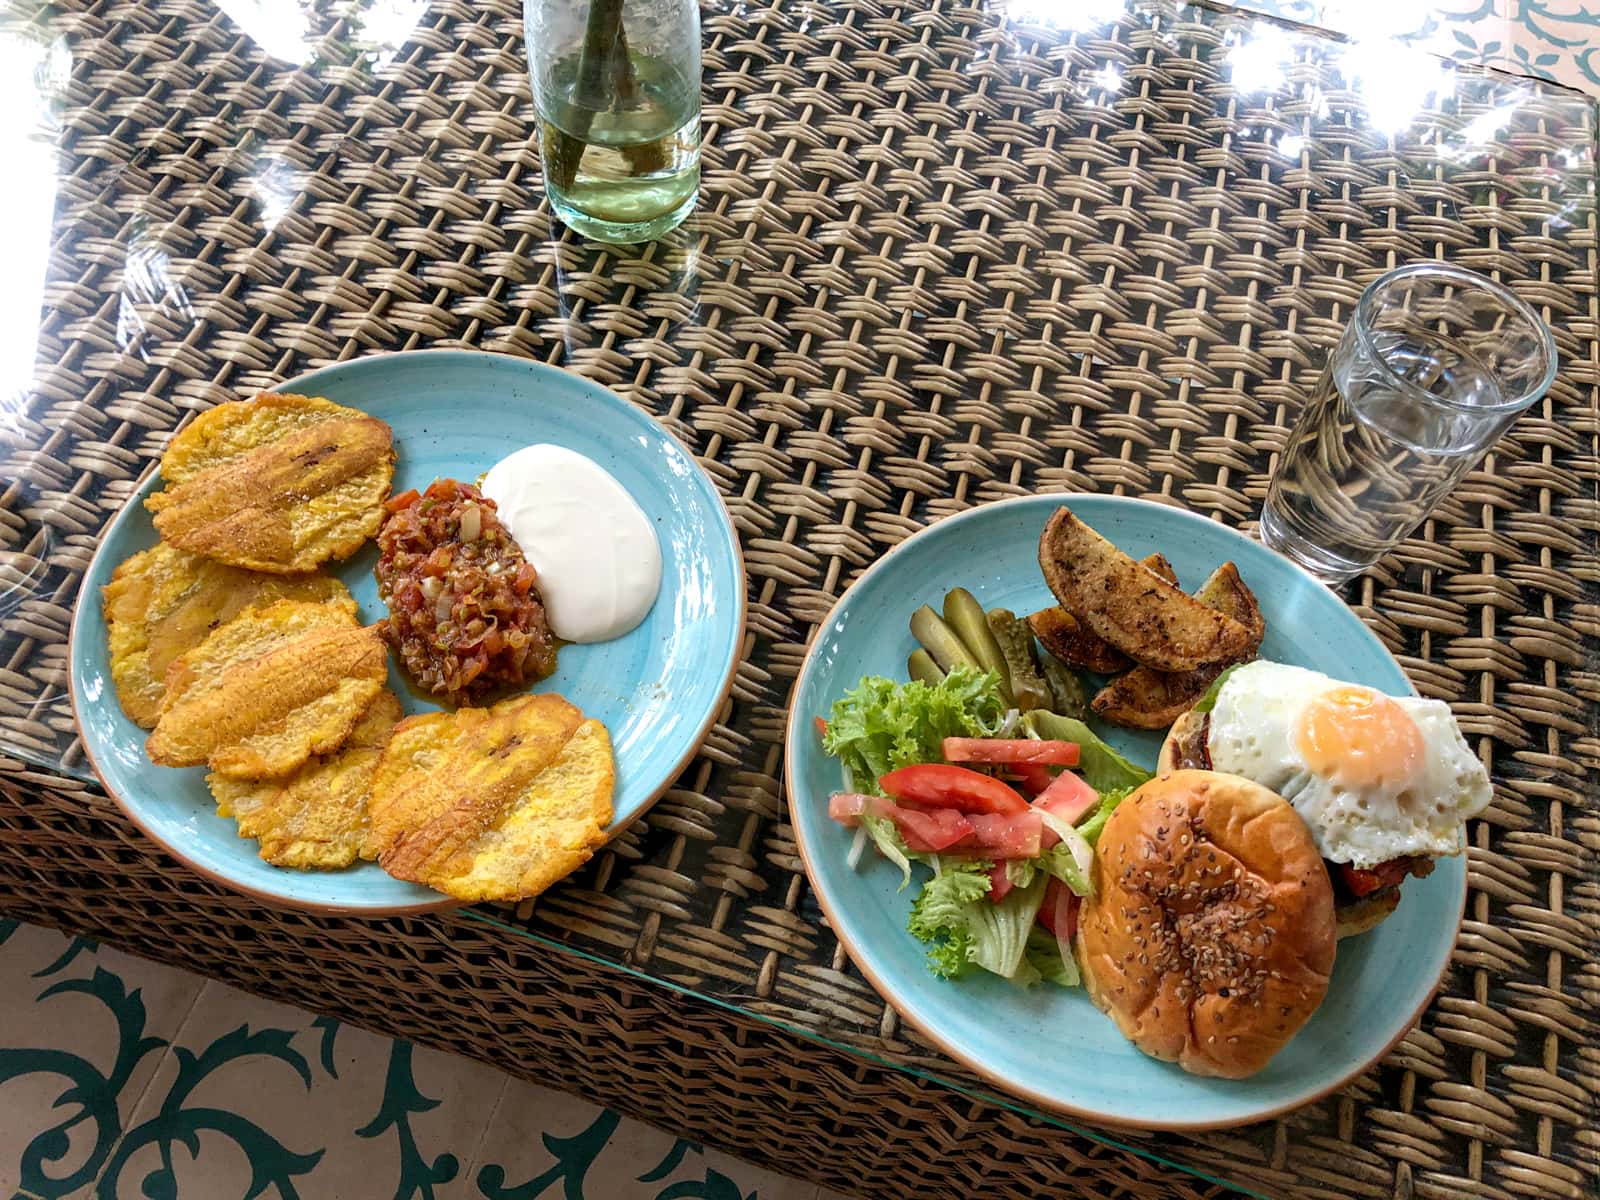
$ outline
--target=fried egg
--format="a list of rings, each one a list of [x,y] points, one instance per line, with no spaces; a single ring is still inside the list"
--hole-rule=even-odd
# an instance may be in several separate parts
[[[1492,793],[1487,771],[1469,747],[1444,702],[1410,697],[1393,697],[1301,668],[1257,660],[1236,669],[1222,685],[1210,717],[1207,747],[1214,769],[1243,776],[1278,792],[1298,810],[1324,859],[1365,869],[1404,855],[1455,855],[1463,850],[1463,822],[1488,806]]]

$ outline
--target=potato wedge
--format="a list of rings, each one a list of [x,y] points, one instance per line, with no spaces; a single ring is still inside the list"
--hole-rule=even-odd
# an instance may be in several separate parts
[[[1034,634],[1047,651],[1059,661],[1074,668],[1101,674],[1113,674],[1127,669],[1131,664],[1129,659],[1088,629],[1065,609],[1058,605],[1030,615],[1027,621]],[[1179,582],[1169,560],[1157,551],[1140,561],[1140,565],[1174,586]]]
[[[1163,671],[1184,671],[1238,657],[1249,643],[1249,631],[1241,622],[1206,606],[1144,568],[1062,507],[1050,520],[1041,537],[1039,559],[1046,581],[1060,603],[1089,629],[1134,661]]]
[[[1110,682],[1091,701],[1093,711],[1108,722],[1126,727],[1164,730],[1193,705],[1212,682],[1233,661],[1245,661],[1258,651],[1265,632],[1264,619],[1255,598],[1231,561],[1217,568],[1194,595],[1197,600],[1241,623],[1250,632],[1247,647],[1236,660],[1222,661],[1183,672],[1160,672],[1141,664]]]

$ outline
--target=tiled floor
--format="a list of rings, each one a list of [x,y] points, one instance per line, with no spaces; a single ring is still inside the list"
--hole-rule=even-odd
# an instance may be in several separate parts
[[[518,1081],[480,1064],[386,1039],[168,967],[0,918],[0,1196],[33,1200],[66,1197],[244,1200],[248,1197],[437,1200],[844,1200],[836,1194],[697,1146],[577,1099]]]

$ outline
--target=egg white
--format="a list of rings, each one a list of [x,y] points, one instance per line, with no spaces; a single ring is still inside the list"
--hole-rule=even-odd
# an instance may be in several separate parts
[[[1444,702],[1407,697],[1393,698],[1421,730],[1425,748],[1424,760],[1415,777],[1403,786],[1356,787],[1312,772],[1298,750],[1295,734],[1302,711],[1317,694],[1346,685],[1318,672],[1260,660],[1237,668],[1222,686],[1211,715],[1207,746],[1214,769],[1246,777],[1285,796],[1304,819],[1323,858],[1365,869],[1404,855],[1455,855],[1463,849],[1463,822],[1486,808],[1493,796],[1487,771],[1468,746]]]

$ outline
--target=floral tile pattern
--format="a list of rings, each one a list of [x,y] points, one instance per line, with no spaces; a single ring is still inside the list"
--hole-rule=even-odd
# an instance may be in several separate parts
[[[392,1196],[406,1200],[847,1200],[679,1138],[578,1099],[512,1079],[485,1065],[388,1039],[79,939],[0,919],[0,1196],[34,1200],[230,1200]]]
[[[1391,38],[1458,61],[1485,65],[1564,84],[1600,96],[1600,6],[1589,0],[1234,0],[1234,6],[1332,30],[1358,39]]]

